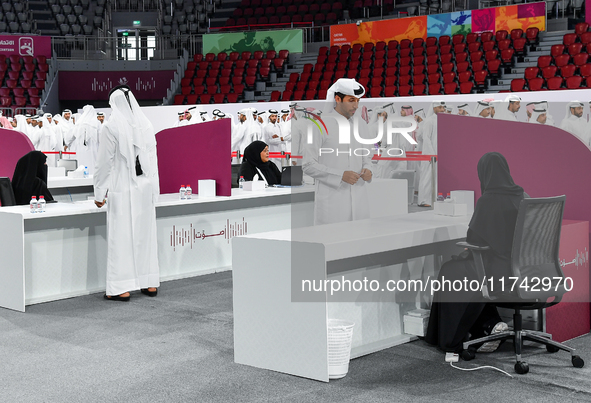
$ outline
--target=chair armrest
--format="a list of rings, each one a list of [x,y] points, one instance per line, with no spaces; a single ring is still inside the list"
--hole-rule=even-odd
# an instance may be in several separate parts
[[[488,246],[479,246],[470,244],[467,242],[457,242],[456,245],[462,247],[475,251],[483,251],[490,250],[490,247]]]

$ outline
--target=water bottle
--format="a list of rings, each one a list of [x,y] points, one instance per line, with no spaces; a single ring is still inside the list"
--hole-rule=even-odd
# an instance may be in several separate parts
[[[43,195],[40,195],[38,203],[37,211],[41,213],[44,213],[46,210],[46,202]]]
[[[180,200],[185,200],[186,198],[186,189],[184,185],[181,185],[180,192]]]
[[[37,211],[38,205],[37,201],[36,196],[33,196],[30,202],[30,213],[36,213]]]
[[[187,184],[186,189],[186,199],[188,200],[192,199],[192,189],[189,184],[188,186]]]
[[[84,168],[84,178],[88,178],[89,177],[89,173],[88,168],[86,165]]]
[[[445,202],[452,202],[451,196],[450,193],[447,193],[447,195],[445,199]]]
[[[240,176],[239,183],[239,188],[241,189],[245,188],[244,187],[245,180],[243,176]]]
[[[443,193],[438,193],[437,200],[437,202],[444,202],[444,200]]]

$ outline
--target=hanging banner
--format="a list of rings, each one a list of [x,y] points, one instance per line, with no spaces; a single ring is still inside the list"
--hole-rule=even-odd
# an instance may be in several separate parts
[[[236,33],[208,34],[203,35],[203,54],[224,52],[228,53],[232,52],[255,51],[264,51],[273,50],[278,51],[283,50],[287,50],[291,53],[301,53],[303,50],[303,33],[299,28],[294,30],[260,31],[249,31]]]
[[[150,100],[161,99],[167,95],[167,90],[170,86],[170,82],[174,76],[174,71],[163,70],[165,71],[102,71],[98,72],[92,71],[59,71],[59,98],[61,101],[68,100],[81,100],[85,101],[98,100],[107,100],[110,90],[118,85],[127,84],[132,90],[135,96],[139,100]]]
[[[51,37],[47,36],[33,36],[11,35],[0,35],[0,54],[8,56],[14,55],[25,56],[33,56],[31,57],[42,56],[51,57]]]
[[[525,30],[531,27],[536,27],[541,31],[545,31],[546,23],[546,2],[533,3],[475,10],[471,10],[442,14],[367,22],[363,22],[359,24],[350,24],[334,25],[330,27],[330,39],[331,45],[339,45],[373,42],[408,39],[447,36],[458,34],[476,33],[491,31],[520,29]]]

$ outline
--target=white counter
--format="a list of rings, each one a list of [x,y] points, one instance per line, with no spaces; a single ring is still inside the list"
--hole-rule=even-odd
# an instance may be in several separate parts
[[[327,318],[350,320],[355,323],[353,333],[352,358],[357,357],[412,340],[416,338],[403,332],[403,316],[410,310],[428,305],[430,293],[378,289],[376,292],[349,292],[331,296],[329,292],[304,292],[301,287],[303,280],[322,282],[341,279],[349,281],[376,280],[383,288],[387,281],[407,281],[434,278],[442,262],[449,259],[450,255],[462,251],[454,243],[465,238],[470,217],[452,217],[438,216],[430,211],[403,215],[306,228],[245,235],[233,240],[233,255],[242,257],[233,259],[234,344],[235,362],[328,382]],[[264,250],[268,261],[274,265],[268,265],[248,254],[249,250]]]
[[[28,206],[0,207],[0,252],[3,258],[0,274],[0,306],[23,311],[27,305],[103,291],[105,287],[106,269],[106,208],[98,209],[91,200],[71,203],[48,203],[46,213],[30,213]],[[231,241],[234,236],[311,225],[313,222],[313,186],[294,189],[272,187],[261,192],[248,192],[235,188],[231,197],[200,198],[197,194],[191,200],[179,200],[178,195],[161,195],[156,206],[159,263],[162,281],[194,276],[229,269],[231,265]]]

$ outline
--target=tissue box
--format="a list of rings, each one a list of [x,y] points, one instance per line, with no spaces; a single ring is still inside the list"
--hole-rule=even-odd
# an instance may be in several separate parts
[[[84,178],[84,171],[83,169],[79,170],[78,169],[74,171],[67,171],[67,177],[78,178]]]
[[[265,190],[265,182],[263,181],[245,181],[243,185],[243,190],[248,191],[261,191]]]
[[[426,335],[429,319],[429,310],[418,309],[417,310],[408,312],[403,318],[404,333],[423,337]]]
[[[216,181],[214,180],[198,180],[198,195],[201,197],[215,197],[216,195]]]
[[[434,206],[434,210],[435,214],[450,216],[458,216],[467,215],[467,205],[458,203],[450,202],[436,202]]]
[[[450,194],[451,199],[456,203],[461,204],[465,204],[467,207],[467,214],[473,214],[474,210],[474,191],[457,190],[455,191],[451,191]]]

